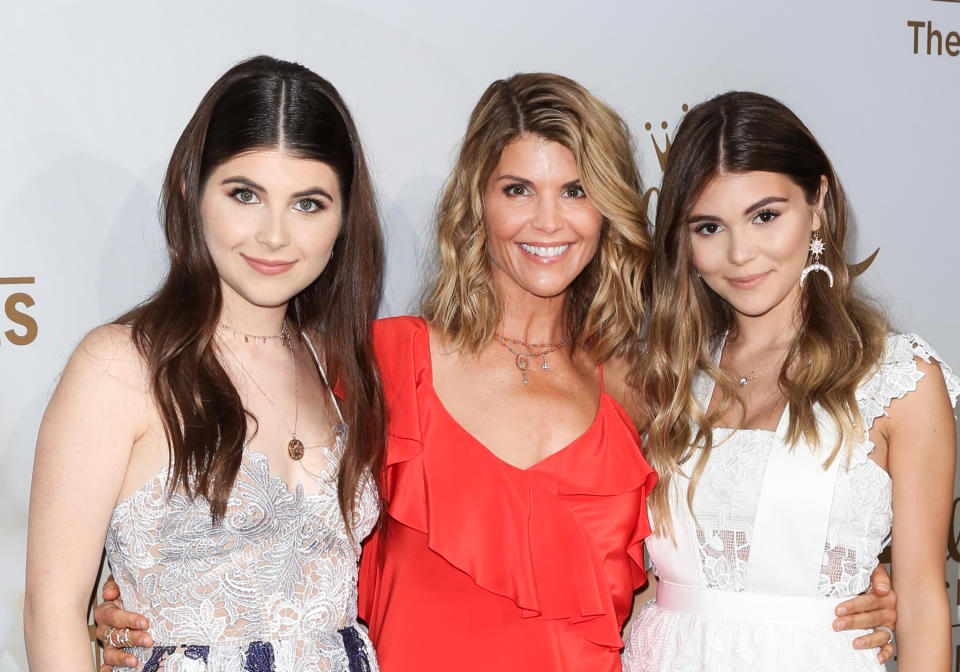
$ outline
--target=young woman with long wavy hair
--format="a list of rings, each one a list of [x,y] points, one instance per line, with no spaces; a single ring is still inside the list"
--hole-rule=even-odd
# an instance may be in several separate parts
[[[360,543],[378,519],[379,502],[374,479],[380,474],[385,436],[385,409],[370,336],[381,284],[382,242],[374,197],[359,138],[348,110],[331,84],[302,66],[261,56],[233,66],[207,92],[176,145],[163,184],[162,213],[170,260],[168,276],[154,296],[113,323],[89,332],[74,352],[49,405],[39,433],[30,508],[25,627],[32,670],[89,670],[90,652],[85,612],[104,543],[125,604],[150,619],[149,634],[106,630],[105,641],[126,647],[119,662],[142,669],[303,670],[376,670],[373,648],[356,619],[356,578]],[[123,477],[103,480],[105,470]]]
[[[655,531],[646,544],[657,572],[656,599],[641,611],[630,633],[624,660],[629,671],[882,670],[876,649],[851,647],[856,632],[835,632],[829,625],[838,603],[866,589],[879,554],[893,531],[892,573],[898,596],[899,671],[950,669],[950,623],[944,573],[956,446],[951,408],[960,393],[960,381],[919,336],[891,332],[884,315],[856,294],[853,278],[864,268],[845,261],[848,221],[844,192],[831,164],[812,134],[790,110],[774,99],[754,93],[731,92],[692,108],[677,129],[663,179],[654,237],[654,259],[648,288],[651,308],[643,354],[630,378],[650,418],[646,454],[661,476],[650,500]]]

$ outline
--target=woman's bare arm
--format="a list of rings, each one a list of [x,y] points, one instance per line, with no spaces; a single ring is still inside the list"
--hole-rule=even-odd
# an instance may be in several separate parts
[[[893,528],[892,573],[898,596],[898,671],[905,672],[939,670],[945,672],[951,668],[950,608],[945,588],[945,562],[953,495],[956,452],[956,437],[954,420],[942,373],[937,365],[918,360],[918,366],[925,374],[914,391],[891,403],[887,425],[888,469],[893,482]]]
[[[24,615],[24,628],[30,667],[34,672],[65,671],[89,672],[91,658],[86,616],[89,596],[95,582],[108,522],[119,492],[133,444],[143,429],[141,366],[125,327],[108,326],[95,329],[81,342],[71,358],[44,415],[38,437],[30,499]]]

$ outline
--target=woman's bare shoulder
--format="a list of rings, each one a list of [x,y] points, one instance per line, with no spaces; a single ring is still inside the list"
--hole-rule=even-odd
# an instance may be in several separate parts
[[[603,362],[603,379],[605,391],[623,407],[636,425],[642,431],[647,425],[648,415],[642,399],[635,388],[630,383],[630,375],[633,365],[632,359],[624,356],[615,356]]]

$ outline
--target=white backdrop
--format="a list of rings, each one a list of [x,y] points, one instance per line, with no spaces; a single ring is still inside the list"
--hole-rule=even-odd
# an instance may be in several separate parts
[[[387,229],[389,258],[384,315],[407,312],[416,296],[419,260],[430,232],[431,209],[475,101],[492,80],[520,71],[555,71],[576,78],[615,107],[632,125],[647,186],[657,185],[661,173],[654,142],[662,149],[686,105],[732,88],[753,89],[779,97],[795,110],[824,144],[846,187],[856,221],[852,255],[862,259],[878,246],[881,252],[865,281],[899,328],[923,334],[947,361],[960,366],[958,182],[960,83],[960,2],[956,0],[886,0],[864,3],[811,0],[801,3],[718,2],[593,2],[490,0],[480,3],[378,0],[313,2],[236,0],[232,3],[4,0],[0,4],[0,305],[0,613],[0,672],[27,669],[22,640],[22,607],[27,505],[36,428],[59,371],[83,332],[144,298],[159,280],[166,259],[155,212],[162,174],[177,137],[208,86],[233,62],[261,52],[301,62],[335,82],[355,114],[371,160]],[[957,564],[949,564],[951,604],[960,601]]]

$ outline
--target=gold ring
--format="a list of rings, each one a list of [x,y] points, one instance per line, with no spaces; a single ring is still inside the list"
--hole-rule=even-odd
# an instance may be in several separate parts
[[[113,626],[109,625],[104,627],[104,632],[102,640],[105,646],[116,646],[113,642],[112,637],[113,633],[118,629]]]
[[[118,640],[119,647],[122,648],[130,647],[132,644],[129,638],[130,632],[130,628],[124,628],[119,631],[120,633]]]

